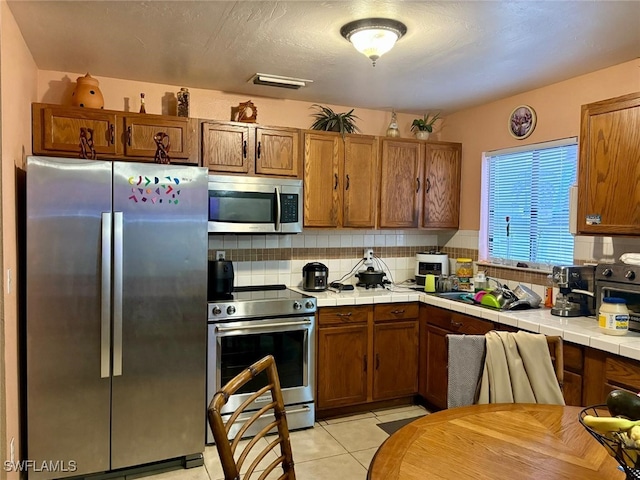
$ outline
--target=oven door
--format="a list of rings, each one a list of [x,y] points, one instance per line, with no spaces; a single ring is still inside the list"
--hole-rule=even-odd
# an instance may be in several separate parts
[[[640,333],[640,285],[623,284],[614,282],[597,281],[597,310],[599,311],[603,298],[608,297],[616,297],[625,299],[630,316],[629,329]]]
[[[218,390],[236,375],[256,361],[269,354],[274,355],[285,405],[313,402],[315,345],[314,324],[314,316],[278,318],[211,324],[208,329],[208,343],[207,392],[209,401]],[[232,412],[246,400],[249,396],[267,383],[266,374],[257,377],[233,395],[223,409],[222,413]],[[271,401],[270,393],[255,400],[255,410],[259,409],[264,402]]]

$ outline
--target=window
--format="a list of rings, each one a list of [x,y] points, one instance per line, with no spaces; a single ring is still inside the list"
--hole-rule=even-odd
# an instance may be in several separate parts
[[[577,138],[572,138],[552,142],[485,153],[483,167],[483,207],[481,215],[481,258],[490,262],[514,265],[519,261],[535,268],[556,264],[573,264],[574,237],[569,233],[569,188],[576,183],[577,159]]]

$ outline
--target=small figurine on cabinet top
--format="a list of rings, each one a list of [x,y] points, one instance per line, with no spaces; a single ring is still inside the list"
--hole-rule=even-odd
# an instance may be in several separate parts
[[[145,104],[145,94],[143,93],[140,94],[141,99],[141,103],[139,113],[146,113]]]

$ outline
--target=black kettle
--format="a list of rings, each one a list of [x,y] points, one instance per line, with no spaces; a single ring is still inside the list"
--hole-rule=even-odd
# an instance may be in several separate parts
[[[228,299],[231,295],[233,291],[234,279],[234,273],[233,264],[231,261],[221,260],[216,260],[208,262],[208,300]]]

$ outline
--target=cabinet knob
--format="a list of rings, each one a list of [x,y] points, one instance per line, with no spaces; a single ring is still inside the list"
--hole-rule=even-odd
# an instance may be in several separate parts
[[[334,189],[335,191],[338,187],[338,175],[336,174],[334,174],[335,180]]]
[[[391,312],[391,313],[397,315],[406,313],[405,312],[405,310],[394,310],[392,311]]]
[[[109,128],[110,136],[110,142],[112,145],[115,144],[115,126],[114,124],[110,124]]]
[[[379,368],[380,362],[379,353],[376,353],[376,362],[375,367],[377,371]]]
[[[243,143],[243,157],[246,158],[247,158],[247,143],[246,139]]]
[[[451,320],[450,324],[452,328],[461,328],[464,324],[461,322],[456,322],[452,320]]]
[[[257,158],[259,159],[261,155],[261,143],[259,140],[257,148]]]
[[[349,190],[350,180],[348,173],[346,176],[346,185],[345,190]]]
[[[336,315],[339,317],[350,317],[352,314],[352,312],[348,312],[346,313],[337,313]]]
[[[416,180],[417,182],[417,186],[416,193],[418,193],[420,189],[421,184],[420,183],[420,179],[418,178]]]
[[[426,192],[424,193],[429,193],[431,185],[430,184],[430,180],[428,177],[426,180]]]

